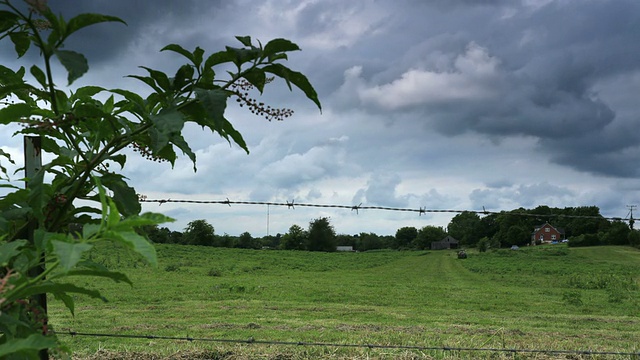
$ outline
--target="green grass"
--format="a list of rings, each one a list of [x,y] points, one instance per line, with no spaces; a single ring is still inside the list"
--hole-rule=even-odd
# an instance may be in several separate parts
[[[470,252],[468,259],[458,260],[454,251],[403,252],[383,251],[360,253],[315,253],[291,251],[263,251],[168,245],[158,245],[159,267],[151,268],[133,256],[111,247],[97,249],[91,256],[93,260],[123,271],[135,282],[133,287],[104,280],[78,280],[98,289],[109,299],[108,303],[78,297],[75,317],[71,317],[59,302],[50,299],[50,321],[57,330],[85,332],[225,339],[249,339],[292,342],[313,342],[438,347],[503,348],[640,352],[640,250],[626,247],[570,248],[559,245],[481,253]],[[60,335],[61,339],[77,353],[88,356],[101,349],[123,353],[142,352],[163,355],[195,350],[231,352],[236,358],[289,358],[410,358],[417,356],[440,358],[512,356],[498,354],[471,352],[416,351],[385,349],[277,346],[199,342],[188,343],[168,340],[73,337]]]

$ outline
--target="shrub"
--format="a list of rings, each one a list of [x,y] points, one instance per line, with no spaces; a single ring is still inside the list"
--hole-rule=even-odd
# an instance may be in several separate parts
[[[222,276],[222,271],[220,269],[212,268],[208,271],[207,275],[210,276],[214,277],[218,277]]]

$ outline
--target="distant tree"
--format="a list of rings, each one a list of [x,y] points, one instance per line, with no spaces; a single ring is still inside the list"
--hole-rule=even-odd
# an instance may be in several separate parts
[[[352,246],[355,250],[357,247],[358,237],[357,235],[355,236],[347,234],[337,234],[336,237],[336,244],[339,246]]]
[[[395,237],[394,248],[397,249],[406,249],[411,247],[412,243],[416,238],[418,234],[418,230],[414,227],[402,227],[396,231]]]
[[[232,248],[236,242],[236,239],[232,236],[226,233],[220,236],[215,236],[214,239],[213,246],[217,247],[228,248]]]
[[[303,250],[307,241],[308,233],[303,228],[295,224],[290,227],[288,232],[282,236],[280,244],[280,248],[284,250]]]
[[[190,245],[198,245],[213,246],[215,237],[214,232],[214,227],[205,220],[194,220],[189,223],[185,229],[183,236],[183,242]]]
[[[518,246],[525,246],[531,242],[531,230],[522,226],[513,226],[508,229],[506,238],[502,245],[507,246],[517,245]]]
[[[630,231],[631,231],[627,223],[620,221],[613,221],[607,230],[602,232],[599,236],[602,244],[609,245],[629,245],[629,239],[628,239]]]
[[[443,228],[435,226],[428,225],[421,228],[418,232],[416,237],[412,243],[413,248],[422,250],[423,249],[430,249],[432,242],[441,240],[447,236],[447,234]]]
[[[237,239],[237,241],[235,245],[235,247],[239,248],[250,249],[258,249],[259,245],[257,241],[252,236],[249,232],[243,232]]]
[[[275,235],[269,235],[262,237],[259,241],[260,247],[265,247],[273,249],[276,249],[280,247],[281,237],[282,239],[282,234],[278,233],[274,236]]]
[[[383,242],[381,238],[377,234],[373,233],[360,233],[358,237],[358,244],[356,249],[360,251],[366,251],[371,250],[382,249],[385,247]]]
[[[335,230],[327,217],[321,217],[310,222],[309,227],[306,249],[310,251],[320,251],[331,252],[336,251],[337,243],[337,239]]]
[[[481,221],[480,216],[473,212],[468,212],[466,211],[454,216],[449,223],[447,227],[447,231],[449,235],[460,241],[461,245],[473,247],[475,246],[481,237],[486,235],[481,233]]]
[[[628,239],[629,245],[640,248],[640,231],[636,230],[631,230],[628,235]]]

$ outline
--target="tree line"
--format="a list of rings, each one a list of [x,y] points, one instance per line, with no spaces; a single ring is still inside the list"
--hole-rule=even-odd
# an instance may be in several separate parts
[[[546,206],[539,206],[533,209],[520,208],[481,216],[475,212],[461,212],[453,217],[446,228],[429,225],[419,228],[409,226],[398,228],[394,236],[364,232],[357,234],[337,234],[328,217],[322,217],[310,221],[307,228],[294,224],[289,228],[287,233],[254,238],[248,231],[236,236],[216,234],[214,227],[205,220],[195,220],[189,223],[184,232],[172,231],[164,227],[152,226],[146,227],[144,231],[151,241],[158,243],[169,243],[221,247],[255,249],[267,248],[272,249],[318,251],[336,251],[337,246],[350,246],[357,251],[367,251],[381,249],[412,250],[430,249],[432,242],[440,241],[448,235],[459,241],[460,247],[476,247],[482,251],[493,248],[530,245],[532,241],[532,232],[535,227],[547,223],[563,231],[571,246],[620,245],[640,246],[640,233],[632,229],[632,225],[621,220],[610,221],[602,216],[597,206],[554,208]]]

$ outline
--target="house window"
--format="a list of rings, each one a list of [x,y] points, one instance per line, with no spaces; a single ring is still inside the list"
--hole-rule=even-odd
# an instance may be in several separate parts
[[[551,238],[552,240],[556,240],[556,235],[552,235]]]
[[[550,232],[550,228],[545,228],[545,232]]]

